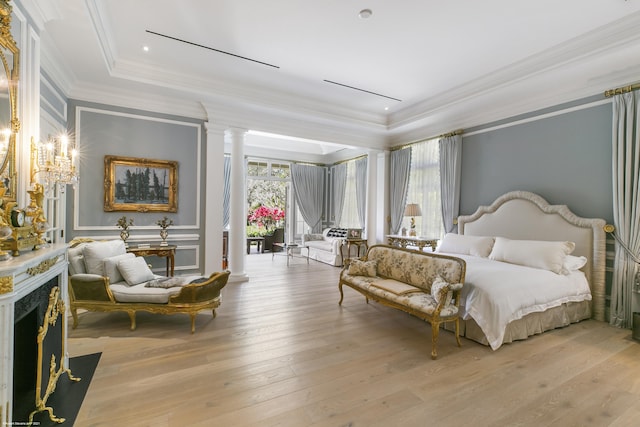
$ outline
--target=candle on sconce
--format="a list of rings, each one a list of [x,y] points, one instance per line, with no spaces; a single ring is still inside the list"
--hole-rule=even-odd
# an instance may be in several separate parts
[[[46,145],[46,160],[48,164],[51,164],[53,160],[53,153],[54,147],[52,142],[48,142]]]
[[[77,156],[78,152],[77,149],[73,148],[71,152],[71,163],[73,169],[77,168],[77,163],[76,165],[77,160]]]
[[[61,136],[61,153],[60,153],[62,157],[67,157],[68,139],[66,136]]]

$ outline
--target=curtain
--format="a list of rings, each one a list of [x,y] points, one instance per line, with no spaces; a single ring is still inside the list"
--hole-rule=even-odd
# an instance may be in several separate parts
[[[453,135],[455,136],[446,137],[439,140],[439,155],[440,185],[442,212],[442,219],[445,233],[453,232],[457,230],[454,220],[459,214],[460,188],[461,172],[462,150],[462,135]]]
[[[636,91],[614,96],[613,101],[613,125],[612,134],[613,189],[613,211],[616,240],[617,240],[612,284],[610,310],[610,324],[624,328],[629,328],[632,323],[632,289],[638,270],[637,260],[640,253],[640,138],[637,127],[640,122],[640,112],[638,108],[640,93]]]
[[[390,234],[398,234],[402,224],[407,195],[411,162],[411,148],[407,148],[399,150],[392,151],[390,157],[390,180],[389,184],[390,188]]]
[[[440,179],[439,152],[439,144],[437,139],[432,139],[412,145],[411,164],[409,178],[409,185],[407,203],[417,203],[421,206],[422,216],[416,218],[416,226],[418,235],[433,239],[438,239],[442,237],[444,231],[442,219],[442,209]],[[407,219],[407,228],[409,219]]]
[[[291,166],[291,179],[295,197],[304,221],[311,227],[311,233],[320,233],[322,229],[323,198],[324,192],[324,168],[312,165],[304,165],[293,163]]]
[[[333,186],[332,199],[334,210],[334,224],[339,226],[343,210],[345,198],[345,193],[347,178],[347,163],[342,163],[334,166],[332,169]]]
[[[355,161],[356,173],[356,195],[358,216],[360,224],[360,228],[365,229],[366,213],[367,178],[367,171],[368,159],[365,157]]]
[[[223,197],[223,228],[229,228],[230,216],[230,184],[231,164],[231,160],[229,156],[224,156],[224,160]]]

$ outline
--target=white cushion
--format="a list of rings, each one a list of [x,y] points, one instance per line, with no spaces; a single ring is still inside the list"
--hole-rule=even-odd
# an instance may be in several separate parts
[[[82,274],[86,273],[83,251],[85,244],[82,244],[76,247],[68,249],[69,271],[70,275],[78,274]]]
[[[83,251],[86,273],[104,276],[105,275],[103,263],[103,259],[126,253],[126,248],[124,242],[121,240],[113,240],[107,241],[91,242],[84,246]]]
[[[151,271],[143,257],[135,257],[133,258],[129,258],[118,261],[118,269],[129,286],[133,286],[154,279],[155,277],[152,271]]]
[[[500,237],[496,237],[492,251],[489,258],[495,260],[536,268],[552,271],[557,274],[561,273],[566,258],[575,248],[575,243],[566,241],[544,241],[522,240],[513,240]]]
[[[118,262],[121,260],[135,257],[134,253],[127,253],[119,255],[103,259],[103,267],[105,274],[105,276],[109,277],[110,283],[115,283],[123,281],[124,279],[120,272],[118,268]]]
[[[462,235],[451,233],[447,233],[444,237],[438,249],[439,252],[453,253],[458,254],[463,254],[486,258],[491,252],[494,242],[494,237]]]

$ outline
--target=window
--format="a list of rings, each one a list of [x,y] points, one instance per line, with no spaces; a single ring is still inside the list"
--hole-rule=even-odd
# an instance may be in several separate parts
[[[439,145],[438,139],[433,139],[412,145],[412,156],[407,199],[406,203],[416,203],[420,205],[422,213],[422,217],[416,217],[416,231],[419,236],[439,239],[443,236],[444,230],[442,222],[440,188]],[[404,217],[402,226],[409,229],[411,217]]]

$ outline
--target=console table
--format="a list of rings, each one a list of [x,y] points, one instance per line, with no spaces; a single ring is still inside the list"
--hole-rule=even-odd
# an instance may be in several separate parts
[[[428,238],[411,236],[391,235],[387,235],[388,244],[393,246],[397,246],[405,248],[409,245],[412,246],[417,246],[421,252],[426,246],[431,247],[432,251],[436,250],[438,239],[432,239]]]
[[[137,256],[153,256],[162,257],[166,258],[166,276],[174,276],[175,261],[175,257],[176,245],[171,245],[163,246],[155,245],[157,246],[141,247],[131,247],[127,248],[127,252],[132,253]]]

